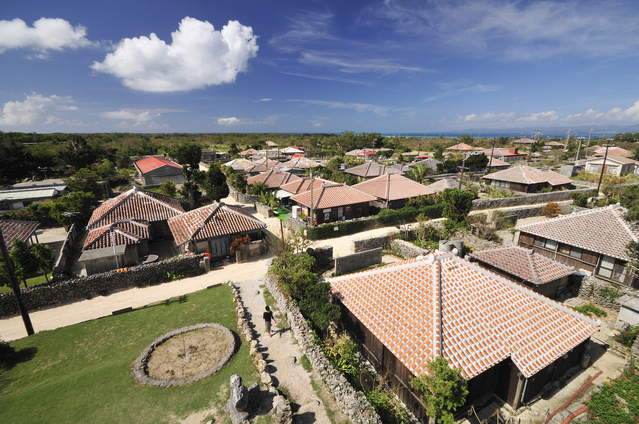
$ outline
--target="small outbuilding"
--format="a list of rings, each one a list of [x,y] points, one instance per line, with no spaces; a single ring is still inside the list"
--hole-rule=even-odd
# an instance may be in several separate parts
[[[161,158],[154,156],[150,156],[135,162],[136,172],[136,179],[140,180],[144,186],[158,186],[168,181],[176,184],[184,182],[183,167],[180,165],[167,159]]]

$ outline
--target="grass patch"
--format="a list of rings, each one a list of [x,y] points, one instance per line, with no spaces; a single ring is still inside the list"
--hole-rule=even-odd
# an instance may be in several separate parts
[[[132,364],[143,348],[162,334],[187,325],[216,321],[237,333],[236,320],[230,287],[223,285],[209,290],[205,290],[143,307],[126,314],[111,316],[51,331],[47,331],[10,343],[17,355],[0,357],[0,423],[58,423],[81,422],[104,423],[156,423],[171,422],[212,406],[219,408],[226,402],[228,395],[228,382],[232,374],[240,374],[248,387],[259,379],[245,345],[238,343],[239,349],[228,364],[215,375],[187,386],[166,388],[158,388],[139,385],[133,378],[131,372]]]
[[[44,275],[44,274],[30,278],[27,279],[27,286],[25,286],[23,282],[19,280],[19,284],[20,288],[25,288],[47,283],[47,281]],[[12,291],[12,289],[10,285],[8,286],[0,286],[0,293],[8,292]],[[51,276],[48,277],[51,278]]]
[[[598,317],[603,317],[608,316],[606,312],[598,308],[592,304],[591,303],[587,303],[577,307],[575,307],[571,308],[590,317],[594,314]]]
[[[331,408],[327,407],[328,402],[323,394],[321,389],[314,380],[313,376],[311,376],[310,382],[313,389],[315,393],[322,402],[324,406],[324,409],[329,420],[332,424],[336,424],[336,420],[335,413]],[[308,361],[305,355],[301,357],[304,358]],[[304,363],[302,361],[302,366]]]
[[[276,328],[281,329],[279,330],[290,328],[287,319],[286,314],[282,315],[277,307],[276,301],[268,289],[263,285],[259,285],[262,289],[264,299],[266,304],[270,307],[272,311],[278,311],[274,315],[276,322]]]
[[[304,369],[308,372],[310,373],[312,370],[312,366],[308,358],[305,354],[303,354],[300,359],[301,364]]]

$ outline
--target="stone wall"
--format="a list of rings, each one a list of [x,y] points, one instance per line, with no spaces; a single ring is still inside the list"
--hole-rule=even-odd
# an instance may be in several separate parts
[[[285,218],[284,222],[284,226],[289,230],[294,233],[296,233],[306,228],[308,225],[307,223],[298,218],[294,218],[291,216],[289,216]]]
[[[579,297],[589,302],[607,309],[618,311],[621,309],[621,305],[615,301],[624,294],[635,295],[636,291],[632,289],[623,287],[618,288],[604,281],[593,276],[586,276],[582,279],[579,291]]]
[[[335,276],[346,274],[375,265],[382,263],[382,255],[383,247],[376,248],[341,257],[335,258]]]
[[[247,204],[257,204],[260,200],[260,196],[247,194],[236,191],[233,187],[229,186],[229,195],[236,201],[240,203]]]
[[[307,251],[316,261],[316,267],[322,269],[329,266],[333,260],[333,246],[321,246],[314,248],[308,248]]]
[[[263,255],[267,252],[266,240],[256,240],[242,246],[236,253],[236,262],[240,263],[248,261],[253,258]]]
[[[403,257],[407,259],[416,257],[421,255],[422,256],[428,255],[431,252],[427,249],[420,248],[409,242],[403,240],[397,239],[393,239],[390,243],[391,248],[398,251]]]
[[[274,216],[273,209],[259,202],[258,201],[255,205],[257,212],[261,214],[264,218],[269,218],[273,216]]]
[[[389,240],[388,235],[384,235],[380,236],[372,236],[362,239],[356,239],[352,240],[351,245],[351,250],[355,253],[371,250],[371,249],[382,248],[387,244]]]
[[[544,193],[528,194],[522,197],[497,198],[493,199],[486,198],[476,199],[472,202],[472,211],[518,206],[540,204],[546,204],[549,202],[556,202],[570,200],[573,193],[586,194],[590,193],[593,190],[589,189],[567,190],[563,190]]]
[[[319,346],[314,343],[315,337],[295,302],[287,300],[275,281],[267,278],[265,284],[268,289],[273,296],[281,313],[286,314],[292,333],[304,351],[314,369],[318,372],[351,423],[358,424],[381,424],[381,419],[370,404],[363,393],[355,390],[341,373],[332,366]]]
[[[173,280],[173,276],[187,277],[200,274],[204,271],[200,264],[205,255],[187,255],[156,263],[132,267],[122,272],[115,270],[86,277],[69,279],[31,287],[26,289],[21,289],[21,298],[27,310],[31,311],[53,307],[99,296],[105,296],[114,292],[134,287],[141,287]],[[0,318],[10,317],[19,314],[18,305],[13,292],[8,292],[0,295]]]

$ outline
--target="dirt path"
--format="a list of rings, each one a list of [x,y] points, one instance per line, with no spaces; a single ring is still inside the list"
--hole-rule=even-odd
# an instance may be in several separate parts
[[[110,315],[114,311],[130,307],[135,308],[194,292],[204,289],[209,286],[231,280],[237,283],[248,281],[264,276],[267,270],[267,262],[270,257],[261,258],[240,264],[232,264],[221,267],[215,268],[206,274],[149,287],[131,289],[70,304],[57,307],[29,313],[33,325],[36,332],[51,330]],[[21,316],[0,320],[0,339],[7,341],[18,339],[27,336]]]
[[[278,325],[273,325],[274,334],[270,338],[265,332],[265,326],[262,316],[266,305],[263,295],[264,286],[262,280],[254,280],[238,284],[248,313],[248,317],[259,335],[257,339],[267,357],[268,371],[270,372],[275,386],[287,393],[294,413],[293,424],[308,424],[313,423],[330,424],[324,405],[316,394],[311,384],[311,375],[301,366],[302,353],[283,317],[277,318],[279,314],[274,310]]]

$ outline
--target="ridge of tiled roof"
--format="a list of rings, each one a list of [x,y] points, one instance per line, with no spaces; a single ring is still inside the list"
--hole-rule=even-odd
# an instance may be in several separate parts
[[[90,230],[83,246],[83,251],[103,248],[113,246],[134,244],[144,239],[149,239],[149,225],[148,221],[142,220],[127,220],[112,223]]]
[[[344,172],[349,174],[358,176],[366,178],[376,177],[381,175],[390,174],[398,174],[402,175],[405,173],[401,171],[372,161],[364,164],[360,165],[344,170]]]
[[[135,187],[114,198],[108,200],[94,210],[86,228],[91,229],[113,222],[130,219],[147,220],[151,222],[161,220],[165,220],[173,216],[185,213],[177,199],[159,194],[142,190]]]
[[[172,218],[168,220],[169,227],[178,246],[183,244],[191,240],[201,240],[266,228],[266,224],[241,209],[226,205],[222,203],[215,202],[213,203]]]
[[[453,151],[470,151],[474,150],[473,146],[471,146],[465,143],[459,143],[454,145],[447,148],[446,149],[446,150]]]
[[[416,376],[424,373],[428,362],[436,356],[443,356],[455,367],[462,367],[462,376],[471,379],[509,357],[526,377],[531,377],[587,339],[599,329],[601,323],[518,284],[451,254],[439,254],[410,260],[329,280],[333,292],[358,320]]]
[[[268,171],[246,179],[249,186],[258,182],[262,182],[266,184],[271,188],[278,188],[283,185],[301,179],[297,175],[275,169],[272,169]]]
[[[473,252],[470,257],[504,271],[514,276],[537,285],[550,282],[574,273],[574,268],[565,265],[539,254],[534,253],[531,249],[510,245],[512,246],[499,246],[494,248]]]
[[[288,192],[293,194],[293,195],[305,192],[310,190],[311,184],[311,177],[306,177],[281,185],[280,189]],[[316,176],[313,180],[313,186],[316,187],[319,185],[326,184],[332,185],[339,184],[332,181],[323,179]]]
[[[169,166],[178,169],[182,170],[182,166],[178,164],[167,159],[151,156],[135,162],[135,164],[142,173],[146,173],[164,166]]]
[[[40,225],[40,222],[34,221],[12,220],[0,219],[0,226],[2,230],[2,236],[4,240],[7,251],[11,251],[13,248],[13,242],[17,239],[19,239],[26,242],[36,231]]]
[[[552,185],[559,185],[572,183],[573,181],[569,178],[552,171],[544,171],[524,165],[520,165],[504,170],[483,176],[482,179],[505,181],[517,183],[532,184],[547,182]]]
[[[553,240],[565,244],[627,261],[630,259],[625,252],[625,247],[629,241],[639,241],[639,230],[630,225],[624,218],[626,209],[617,204],[600,208],[596,208],[560,216],[539,222],[517,226],[516,228],[523,232]]]
[[[313,190],[313,197],[314,209],[320,209],[344,206],[353,204],[369,202],[378,200],[374,197],[344,184],[321,184],[323,185]],[[311,190],[290,197],[290,200],[294,201],[308,207],[311,207]]]
[[[435,194],[435,191],[417,182],[397,174],[387,174],[350,186],[353,188],[375,197],[379,199],[391,201]]]

